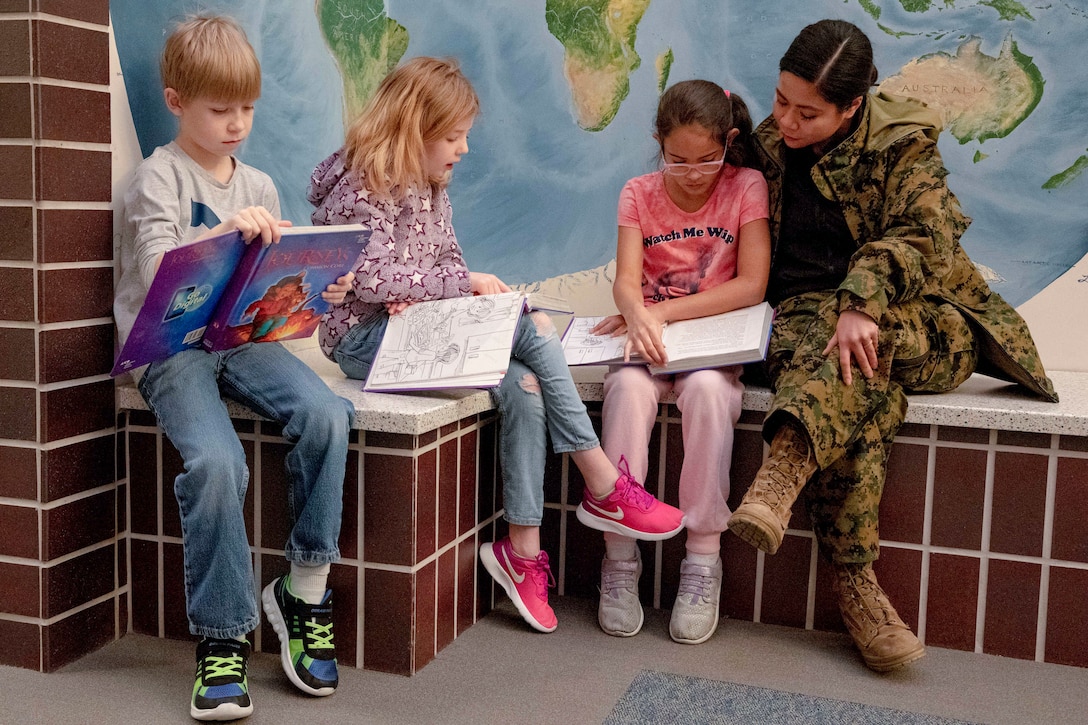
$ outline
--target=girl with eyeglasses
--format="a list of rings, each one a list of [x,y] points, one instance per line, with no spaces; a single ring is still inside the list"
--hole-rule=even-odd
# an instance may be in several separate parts
[[[606,318],[593,330],[598,334],[627,334],[626,353],[660,365],[669,357],[661,338],[663,323],[721,313],[763,301],[770,264],[767,185],[759,171],[748,167],[754,158],[751,143],[752,122],[744,101],[708,80],[692,80],[674,84],[660,98],[653,135],[659,146],[661,170],[628,180],[619,197],[617,264],[613,296],[620,314]],[[670,637],[679,643],[696,644],[707,640],[717,628],[723,569],[719,551],[730,514],[727,504],[734,429],[742,408],[741,365],[666,375],[651,375],[645,366],[613,366],[606,375],[602,439],[604,450],[614,462],[625,453],[633,475],[644,478],[648,469],[648,445],[662,395],[675,389],[681,417],[685,453],[679,480],[680,508],[686,513],[686,555],[681,564],[679,591],[671,616]],[[634,539],[606,532],[606,556],[602,563],[598,620],[605,633],[623,637],[636,635],[644,622],[637,581],[642,571],[641,555]]]

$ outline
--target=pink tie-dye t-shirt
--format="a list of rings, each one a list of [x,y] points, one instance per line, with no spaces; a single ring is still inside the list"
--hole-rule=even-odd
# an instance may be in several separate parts
[[[639,228],[643,241],[643,294],[647,304],[709,289],[735,277],[737,264],[737,240],[740,228],[748,222],[769,216],[767,185],[761,173],[753,169],[726,165],[709,199],[698,211],[689,213],[682,210],[668,197],[662,173],[657,172],[633,178],[625,184],[619,197],[618,226]]]

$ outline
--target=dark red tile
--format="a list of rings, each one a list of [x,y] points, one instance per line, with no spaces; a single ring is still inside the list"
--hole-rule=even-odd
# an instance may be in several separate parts
[[[138,539],[129,539],[132,570],[130,585],[132,631],[152,636],[159,636],[159,617],[158,613],[159,591],[158,581],[159,569],[158,546],[154,542]]]
[[[936,461],[932,512],[931,543],[938,546],[976,550],[980,549],[981,541],[987,455],[985,451],[937,447],[936,452]]]
[[[257,484],[260,488],[261,494],[261,519],[260,546],[276,550],[283,550],[291,532],[293,523],[288,499],[289,484],[284,463],[290,447],[281,443],[261,443],[261,477],[259,481],[253,477],[252,468],[250,491],[247,495],[247,500],[252,502]]]
[[[439,432],[439,438],[445,438],[452,435],[459,430],[460,425],[459,420],[440,427]]]
[[[108,152],[52,147],[38,147],[35,157],[38,172],[35,187],[39,198],[47,201],[70,202],[109,202],[112,196],[111,183],[111,158]]]
[[[38,500],[38,479],[37,461],[35,449],[9,446],[0,446],[0,498],[10,498],[34,501]]]
[[[1038,564],[991,559],[987,578],[986,611],[983,638],[983,651],[988,654],[1031,660],[1035,659],[1036,635],[1038,621],[1041,568]]]
[[[42,617],[41,602],[40,568],[36,566],[29,566],[12,563],[0,562],[0,612],[34,618]]]
[[[27,76],[31,75],[30,50],[30,22],[24,18],[19,19],[0,19],[0,76]]]
[[[128,436],[130,452],[129,469],[129,494],[132,532],[138,534],[159,535],[158,514],[158,465],[157,438],[155,434],[129,431]]]
[[[34,330],[21,328],[0,327],[0,348],[5,352],[0,358],[0,379],[32,382],[36,381],[36,364],[34,340]]]
[[[730,472],[730,491],[728,500],[731,510],[737,507],[750,486],[763,460],[763,441],[759,432],[748,430],[736,430],[734,434],[734,447]]]
[[[942,441],[977,444],[984,445],[988,444],[990,435],[989,430],[985,429],[966,428],[945,426],[938,427],[938,440]]]
[[[12,666],[41,672],[42,665],[41,644],[41,626],[33,624],[0,619],[0,636],[4,643],[4,647],[0,648],[0,665]],[[5,23],[0,23],[1,28]]]
[[[599,584],[601,561],[604,555],[604,544],[601,532],[589,528],[578,522],[573,511],[567,513],[565,551],[565,586],[563,595],[595,599],[598,595],[597,588]],[[549,555],[553,570],[558,576],[558,568],[561,560],[559,548],[560,544],[559,535],[560,517],[556,509],[546,509],[544,521],[541,530],[543,546],[546,532],[548,544],[543,547]],[[648,572],[644,571],[643,578],[653,579],[652,569],[647,567]],[[482,576],[489,576],[485,571]]]
[[[413,566],[435,553],[438,522],[437,496],[439,483],[438,452],[433,448],[418,455],[417,462],[417,471],[414,497],[416,502],[413,523],[415,534],[415,552],[411,562]],[[456,451],[455,443],[452,450]]]
[[[348,449],[343,497],[343,515],[339,540],[339,547],[343,558],[357,559],[361,550],[360,541],[360,529],[359,504],[361,492],[359,483],[361,479],[359,473],[360,453],[356,450]]]
[[[260,590],[274,580],[289,573],[290,565],[283,556],[275,555],[261,555],[261,580],[258,584]],[[267,653],[280,653],[280,647],[278,637],[267,617],[262,614],[260,626],[261,638],[260,651]],[[341,607],[337,597],[338,591],[334,590],[334,630],[339,651],[340,646],[339,625]]]
[[[723,537],[721,553],[723,564],[723,580],[721,594],[721,603],[724,614],[731,618],[749,621],[754,620],[754,612],[756,581],[757,550],[734,535],[728,534]]]
[[[354,667],[358,666],[356,653],[359,633],[358,624],[359,617],[358,584],[359,568],[353,565],[345,565],[333,563],[329,578],[329,587],[333,590],[334,604],[334,630],[336,634],[336,643],[337,661],[341,666]]]
[[[38,216],[39,262],[86,262],[111,260],[113,255],[113,219],[111,210],[65,209],[40,209]]]
[[[39,511],[35,508],[0,504],[0,531],[4,531],[4,536],[0,537],[0,555],[39,560],[39,534],[38,521]]]
[[[485,520],[494,514],[497,509],[497,497],[496,490],[499,485],[499,467],[497,437],[497,425],[493,417],[490,422],[479,429],[478,486],[478,520]],[[545,490],[545,501],[549,500]]]
[[[94,550],[54,566],[43,569],[42,576],[44,617],[48,619],[57,617],[68,611],[114,591],[115,573],[115,546],[111,544]]]
[[[116,494],[114,490],[108,490],[88,497],[77,499],[58,507],[42,510],[42,538],[43,558],[48,562],[70,553],[111,539],[116,536]]]
[[[42,451],[42,501],[48,502],[115,482],[115,450],[114,435],[110,434]]]
[[[34,88],[38,96],[39,112],[37,116],[39,123],[38,139],[91,143],[109,143],[111,138],[110,119],[110,97],[108,91],[88,90],[63,86],[39,85]]]
[[[37,436],[35,393],[34,389],[24,388],[0,387],[0,438],[29,441],[37,441]]]
[[[102,647],[118,638],[121,634],[117,631],[116,618],[116,599],[109,599],[89,608],[77,611],[65,618],[50,624],[42,629],[43,649],[43,671],[52,672]]]
[[[776,555],[764,558],[764,564],[760,616],[760,622],[798,627],[805,627],[808,593],[810,564],[814,540],[808,537],[787,536]]]
[[[1,206],[0,211],[0,259],[19,261],[30,261],[34,260],[33,215],[33,209],[28,206]],[[0,98],[0,116],[4,113],[4,104]],[[5,87],[0,83],[0,89]]]
[[[891,547],[881,547],[880,557],[874,564],[874,570],[881,586],[885,591],[900,617],[917,633],[920,601],[922,558],[921,552]]]
[[[56,323],[112,316],[113,280],[113,270],[109,267],[94,267],[92,268],[44,270],[38,273],[40,289],[64,289],[68,294],[60,295],[48,295],[41,297],[39,306],[42,323]]]
[[[475,577],[477,553],[474,538],[470,537],[457,544],[457,605],[456,614],[457,620],[456,635],[459,635],[475,623],[476,589]]]
[[[477,480],[477,446],[479,437],[477,430],[469,430],[460,438],[460,463],[458,477],[459,484],[458,501],[458,517],[457,536],[463,535],[474,528],[477,522],[478,489]]]
[[[939,554],[934,554],[930,557],[925,640],[929,645],[973,652],[975,645],[977,604],[979,593],[979,560],[973,558]]]
[[[841,632],[846,631],[838,605],[838,598],[834,589],[836,576],[833,566],[827,559],[820,557],[817,563],[817,567],[814,597],[813,628],[818,631]]]
[[[365,536],[363,544],[363,558],[369,562],[389,564],[409,565],[413,563],[414,500],[414,463],[411,457],[371,453],[364,454],[363,463],[364,472],[363,529]]]
[[[368,448],[389,448],[407,450],[411,450],[417,447],[415,436],[403,434],[388,433],[377,431],[366,431],[365,438],[365,446]],[[421,440],[420,446],[424,445]]]
[[[34,49],[37,59],[35,70],[41,77],[103,85],[109,84],[109,38],[105,28],[98,30],[60,24],[36,19],[32,24]]]
[[[452,642],[457,634],[457,584],[458,570],[456,548],[451,548],[439,557],[437,573],[437,590],[435,594],[435,638],[434,653],[439,652]],[[417,655],[416,670],[424,666]]]
[[[896,436],[898,438],[910,438],[929,439],[931,432],[931,426],[923,424],[904,423],[900,428]]]
[[[53,383],[106,374],[112,369],[114,354],[114,340],[113,323],[61,329],[46,330],[40,333],[40,382]]]
[[[36,0],[40,12],[51,15],[103,25],[107,25],[109,21],[109,5],[108,0]]]
[[[1088,496],[1084,496],[1084,482],[1088,480],[1088,460],[1063,457],[1059,457],[1057,463],[1056,485],[1051,556],[1056,559],[1069,561],[1088,562]]]
[[[171,639],[185,640],[191,638],[186,610],[184,552],[182,544],[167,542],[162,545],[163,588],[162,593],[163,627],[164,636]]]
[[[660,542],[661,553],[660,576],[655,564],[657,544],[640,545],[643,564],[643,574],[639,582],[639,590],[640,600],[645,604],[654,605],[654,587],[655,577],[660,579],[660,608],[671,609],[674,605],[679,588],[680,566],[686,552],[683,535]]]
[[[1088,589],[1088,570],[1053,567],[1050,572],[1044,661],[1088,668],[1088,597],[1084,596]]]
[[[1041,556],[1043,548],[1048,460],[1046,456],[1015,453],[997,452],[995,458],[990,545],[990,551],[1029,556]]]
[[[364,650],[362,666],[366,669],[408,675],[412,670],[412,612],[414,591],[412,574],[371,569],[364,570],[363,633]]]
[[[1063,435],[1060,439],[1059,449],[1064,450],[1084,452],[1088,452],[1088,437],[1082,436],[1075,436]]]
[[[434,658],[437,624],[436,592],[437,586],[436,580],[438,568],[434,560],[417,571],[414,576],[413,617],[413,631],[411,641],[412,658],[411,671],[415,672]]]
[[[997,437],[997,444],[1002,445],[1036,448],[1050,448],[1052,438],[1051,434],[1017,431],[1007,431],[1003,430],[998,432]]]
[[[880,504],[880,535],[882,540],[922,543],[926,494],[926,482],[929,452],[929,447],[896,442],[892,447],[888,462],[885,486]]]
[[[673,506],[679,506],[679,480],[684,458],[682,428],[679,423],[670,423],[665,430],[666,440],[666,447],[663,460],[658,460],[656,466],[651,463],[649,469],[665,467],[664,483],[665,486],[663,500]],[[647,475],[647,487],[658,495],[657,484],[658,479],[656,472],[653,476]],[[660,449],[652,448],[653,452]]]
[[[55,441],[67,438],[94,433],[112,428],[116,422],[114,416],[114,387],[111,379],[68,387],[48,390],[40,394],[42,415],[41,436],[44,441]]]
[[[563,469],[564,459],[569,459],[568,455],[547,455],[545,462],[545,468],[543,474],[543,487],[544,499],[546,503],[561,503],[564,485],[571,483],[564,478]],[[568,486],[569,495],[581,496],[581,484]],[[500,453],[499,466],[498,485],[502,485],[502,462]],[[569,468],[573,471],[576,467],[573,462],[568,460]]]
[[[436,481],[437,493],[437,547],[441,549],[455,540],[457,536],[458,512],[458,498],[460,482],[460,464],[459,459],[460,441],[455,438],[442,444],[439,449],[438,466],[438,473]]]
[[[35,307],[34,272],[30,269],[20,269],[0,266],[0,319],[19,322],[35,322]],[[4,146],[0,146],[0,168],[3,168]],[[0,180],[6,175],[0,173]],[[0,190],[0,198],[3,198],[2,190]],[[0,187],[4,182],[0,181]]]

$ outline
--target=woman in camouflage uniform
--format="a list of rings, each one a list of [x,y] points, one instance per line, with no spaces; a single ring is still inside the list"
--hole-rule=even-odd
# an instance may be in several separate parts
[[[778,310],[766,366],[775,397],[762,429],[771,451],[728,526],[736,535],[769,554],[777,552],[799,492],[807,486],[806,501],[822,553],[833,562],[840,612],[868,667],[879,672],[898,668],[923,656],[925,648],[898,615],[877,582],[871,564],[879,555],[878,513],[889,449],[907,411],[906,393],[938,393],[954,389],[977,371],[1019,384],[1045,400],[1058,400],[1023,319],[988,286],[958,242],[970,222],[944,181],[948,173],[938,152],[939,115],[916,101],[869,92],[877,76],[869,40],[855,25],[826,19],[803,29],[782,59],[772,115],[756,129],[757,146],[769,188],[773,257],[768,296]]]

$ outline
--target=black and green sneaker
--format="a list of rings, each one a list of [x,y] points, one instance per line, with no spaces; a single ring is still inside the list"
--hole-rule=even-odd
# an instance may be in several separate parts
[[[203,638],[198,644],[196,655],[197,664],[190,713],[193,718],[204,721],[221,721],[238,719],[251,715],[253,708],[248,691],[247,665],[251,647],[247,640]]]
[[[338,677],[332,626],[332,592],[327,590],[321,604],[313,605],[295,597],[289,590],[289,575],[278,578],[264,588],[262,595],[263,608],[280,641],[282,667],[292,683],[302,691],[315,696],[332,695],[338,683]]]

